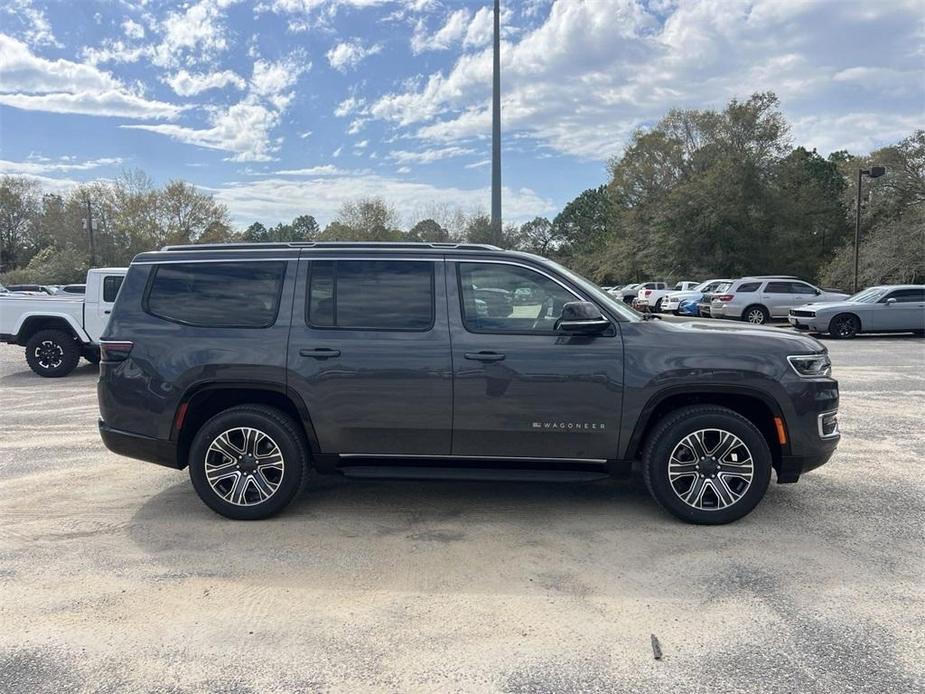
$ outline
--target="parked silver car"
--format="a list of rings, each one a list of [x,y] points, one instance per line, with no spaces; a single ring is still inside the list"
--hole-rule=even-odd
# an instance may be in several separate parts
[[[710,307],[710,317],[740,319],[756,324],[763,324],[774,318],[786,319],[791,308],[811,303],[839,301],[849,298],[846,293],[823,290],[801,280],[790,278],[764,278],[746,277],[735,281],[721,293],[714,293]]]
[[[788,318],[791,325],[796,329],[813,333],[825,333],[838,338],[849,338],[863,332],[913,332],[920,335],[925,334],[925,285],[887,285],[868,288],[844,301],[812,304],[791,309]]]

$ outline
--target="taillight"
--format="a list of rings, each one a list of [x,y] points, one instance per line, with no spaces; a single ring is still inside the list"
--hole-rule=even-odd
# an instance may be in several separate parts
[[[734,294],[722,294],[714,297],[715,300],[722,302],[731,302],[734,298]]]
[[[127,341],[101,341],[100,345],[101,361],[106,362],[120,362],[126,359],[129,355],[133,347],[133,342]]]
[[[647,289],[646,291],[645,289],[644,295],[647,297],[653,293],[653,290],[649,289]]]

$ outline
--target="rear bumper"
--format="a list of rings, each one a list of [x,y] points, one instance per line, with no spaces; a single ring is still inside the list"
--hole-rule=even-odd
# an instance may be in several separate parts
[[[111,451],[120,455],[176,469],[182,469],[182,465],[178,462],[177,447],[174,442],[131,433],[110,428],[101,419],[98,424],[101,437],[106,447]]]

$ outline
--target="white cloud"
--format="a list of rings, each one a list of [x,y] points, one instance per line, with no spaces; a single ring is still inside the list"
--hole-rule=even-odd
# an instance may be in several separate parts
[[[143,39],[145,35],[145,29],[141,24],[129,18],[125,20],[122,24],[123,31],[128,38],[133,39]]]
[[[297,169],[278,170],[274,173],[278,175],[295,176],[306,176],[311,177],[341,175],[349,173],[329,164],[327,165],[321,165],[307,168]]]
[[[247,95],[239,102],[225,109],[213,109],[209,117],[210,128],[196,128],[171,124],[120,126],[124,128],[143,130],[160,134],[201,147],[229,152],[233,161],[270,161],[282,143],[280,139],[271,139],[271,133],[279,124],[283,113],[292,99],[291,89],[301,75],[311,67],[299,52],[279,62],[255,61]]]
[[[182,69],[164,80],[179,96],[192,96],[207,90],[223,88],[230,85],[243,90],[246,85],[245,80],[231,70],[210,73],[192,74]]]
[[[219,201],[227,204],[235,223],[244,226],[259,218],[265,225],[291,219],[306,212],[305,204],[310,201],[310,212],[323,224],[335,217],[342,204],[359,197],[380,196],[395,205],[400,214],[408,218],[418,209],[429,204],[449,205],[471,211],[484,209],[490,201],[489,188],[466,189],[421,183],[363,172],[362,174],[338,175],[326,175],[308,179],[270,178],[224,185],[211,190]],[[513,222],[525,221],[539,214],[548,214],[556,209],[552,202],[541,197],[528,188],[515,190],[504,188],[505,220]]]
[[[472,154],[473,150],[456,146],[449,146],[447,147],[427,149],[422,151],[412,151],[394,150],[389,153],[389,158],[395,161],[403,164],[408,163],[415,163],[426,164],[449,158]]]
[[[226,9],[241,0],[200,0],[182,10],[170,12],[159,26],[163,39],[153,50],[153,61],[159,66],[171,66],[179,64],[183,60],[198,62],[210,60],[227,49],[228,45],[227,28],[224,23]]]
[[[14,27],[18,26],[22,28],[16,33],[27,43],[32,46],[49,45],[56,46],[60,45],[53,34],[51,26],[43,10],[36,7],[31,0],[6,0],[0,12],[11,17],[10,21],[6,25],[6,31],[11,32],[15,31]]]
[[[37,56],[23,43],[13,38],[0,34],[0,73],[3,77],[0,87],[0,103],[20,109],[104,116],[118,116],[130,118],[143,118],[168,119],[176,116],[184,109],[173,104],[147,99],[111,75],[92,65],[62,59],[48,60]]]
[[[5,160],[0,160],[0,175],[30,175],[37,176],[42,174],[89,170],[102,167],[120,165],[124,160],[120,158],[101,158],[92,160],[78,161],[67,158],[53,160],[42,158],[36,158],[21,162],[17,162]]]
[[[412,52],[418,54],[427,51],[445,50],[458,43],[465,37],[471,15],[469,9],[460,9],[451,13],[442,27],[433,34],[428,36],[424,20],[420,20],[417,24],[411,39]]]
[[[338,117],[345,117],[355,112],[364,112],[366,101],[362,98],[358,98],[354,96],[350,96],[339,103],[334,112],[334,115]]]
[[[362,42],[356,39],[353,39],[339,43],[326,53],[330,66],[334,69],[345,74],[348,70],[356,68],[365,58],[381,52],[382,48],[381,44],[372,45],[368,47],[364,46]]]
[[[925,54],[920,15],[909,2],[895,3],[889,11],[873,3],[861,11],[853,3],[766,0],[674,1],[652,5],[629,0],[557,0],[541,22],[502,41],[503,126],[507,137],[527,137],[562,153],[599,161],[619,151],[636,128],[652,123],[672,108],[720,107],[732,97],[746,98],[755,91],[773,90],[782,98],[785,115],[794,120],[811,116],[853,127],[843,116],[861,112],[877,113],[886,124],[892,115],[921,116],[921,56]],[[377,98],[368,108],[371,116],[394,124],[403,135],[451,145],[489,132],[491,49],[463,52],[450,69],[432,73]],[[460,40],[463,10],[456,10],[435,35],[417,33],[416,48],[443,46]],[[477,23],[474,17],[466,29],[470,47],[484,44],[490,35],[487,10]],[[883,126],[878,144],[886,144],[890,127]],[[839,134],[843,142],[857,140],[850,131]],[[877,49],[858,54],[862,45],[876,45]],[[530,14],[543,5],[532,3]]]

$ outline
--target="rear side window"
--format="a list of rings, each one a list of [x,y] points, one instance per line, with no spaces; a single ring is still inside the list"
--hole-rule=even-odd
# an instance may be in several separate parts
[[[784,281],[779,282],[769,282],[765,291],[768,293],[783,294],[787,294],[791,293],[790,289],[791,283]]]
[[[336,261],[312,261],[310,270],[307,322],[314,327],[330,328],[401,331],[428,331],[434,324],[434,263],[427,261],[371,260],[340,260]]]
[[[285,271],[285,262],[251,262],[165,264],[156,267],[145,298],[144,306],[149,313],[164,319],[184,324],[203,327],[248,328],[265,328],[273,324],[276,319]]]
[[[103,281],[103,303],[111,303],[115,301],[124,278],[123,276],[106,276]],[[65,291],[73,291],[66,288],[65,288]]]
[[[740,285],[737,291],[743,293],[755,292],[759,289],[761,282],[750,282],[748,283],[744,283]]]

